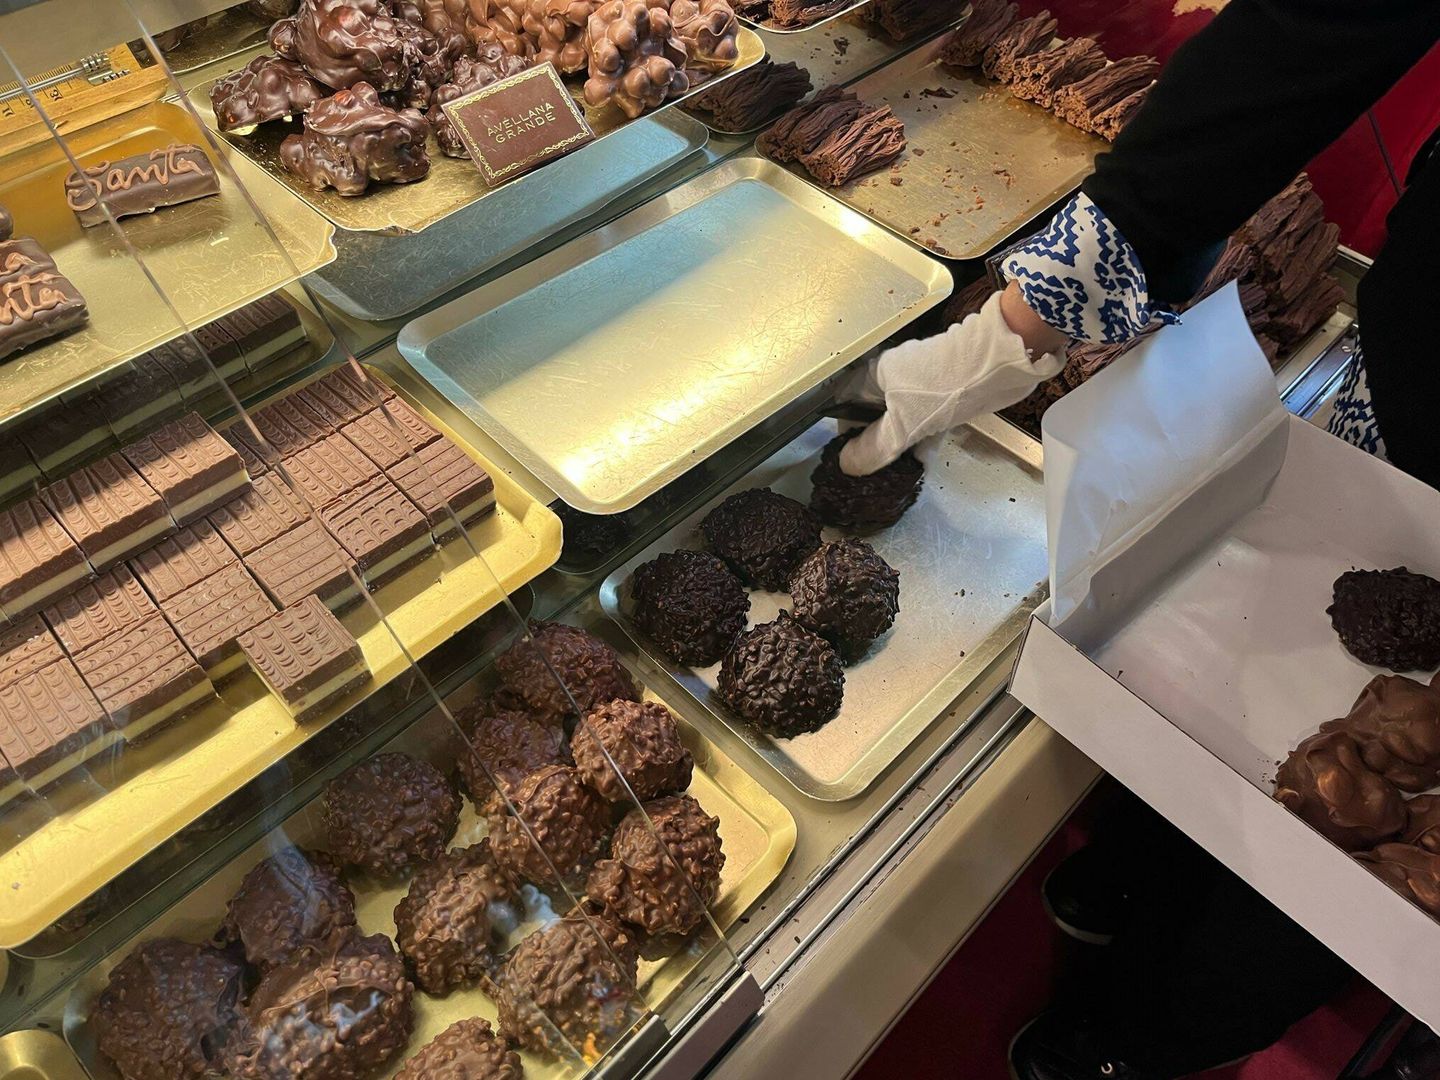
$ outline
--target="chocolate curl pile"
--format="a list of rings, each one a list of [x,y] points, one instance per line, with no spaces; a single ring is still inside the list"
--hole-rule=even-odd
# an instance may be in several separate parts
[[[1135,94],[1145,92],[1159,74],[1160,65],[1153,56],[1133,56],[1120,59],[1084,78],[1059,89],[1055,94],[1053,108],[1059,118],[1082,130],[1096,132],[1098,117],[1107,116],[1112,127],[1118,122],[1115,110]]]
[[[1108,58],[1092,38],[1078,37],[1018,60],[1013,65],[1015,77],[1011,87],[1012,94],[1019,99],[1032,101],[1048,109],[1053,105],[1056,92],[1065,86],[1076,82],[1104,68]]]
[[[303,0],[294,16],[277,21],[270,30],[270,45],[281,56],[301,64],[320,82],[340,90],[364,81],[380,92],[401,91],[410,79],[410,65],[400,21],[395,19],[382,0]]]
[[[737,40],[739,27],[734,10],[726,0],[674,0],[669,9],[676,33],[684,45],[688,56],[687,67],[709,73],[725,70],[734,65],[739,56]]]
[[[758,64],[706,91],[696,101],[696,107],[710,112],[717,126],[735,132],[749,130],[762,123],[805,96],[813,87],[809,72],[793,62],[774,64],[768,57]]]
[[[531,67],[530,59],[511,55],[496,41],[479,46],[475,58],[462,57],[455,63],[450,82],[435,89],[427,116],[442,153],[450,157],[469,158],[469,152],[442,107],[446,103]]]
[[[905,150],[907,142],[903,123],[887,105],[861,114],[846,125],[829,133],[813,151],[800,155],[799,160],[816,179],[830,187],[840,187],[854,178],[883,167],[896,160]]]
[[[950,0],[873,0],[869,7],[863,10],[871,21],[879,23],[883,30],[896,41],[908,40],[927,31],[936,30],[957,17],[963,6]]]
[[[848,123],[868,108],[853,93],[832,85],[819,92],[814,98],[791,109],[757,139],[757,147],[774,161],[783,162],[794,160],[815,147],[831,130]]]
[[[306,117],[304,133],[287,137],[280,147],[281,164],[317,188],[334,187],[339,194],[349,196],[363,194],[370,182],[407,183],[425,178],[430,168],[425,140],[430,128],[424,116],[414,109],[396,110],[383,105],[375,88],[363,81],[315,106]]]
[[[770,24],[780,28],[795,28],[812,25],[835,15],[849,5],[850,0],[774,0],[769,5]]]
[[[999,35],[985,50],[982,65],[982,71],[986,77],[1008,83],[1014,78],[1014,65],[1017,60],[1048,48],[1058,28],[1058,22],[1047,10],[1013,24]]]
[[[942,48],[940,55],[941,62],[952,66],[972,68],[981,66],[985,49],[1014,23],[1019,17],[1018,5],[1010,0],[974,0],[970,17],[953,32]]]
[[[682,95],[690,86],[684,67],[687,58],[684,46],[676,35],[668,10],[648,7],[645,0],[608,0],[589,17],[589,76],[584,87],[585,102],[594,108],[613,102],[631,119],[662,104],[667,98]]]

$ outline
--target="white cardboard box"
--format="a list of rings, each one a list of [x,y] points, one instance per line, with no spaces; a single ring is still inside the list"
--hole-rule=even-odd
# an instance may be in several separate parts
[[[1422,1021],[1440,1029],[1440,925],[1270,798],[1274,771],[1288,751],[1325,721],[1343,715],[1376,670],[1357,662],[1340,646],[1326,614],[1334,579],[1348,569],[1405,566],[1440,577],[1440,493],[1286,413],[1276,395],[1269,367],[1249,331],[1232,287],[1208,300],[1048,410],[1044,433],[1052,601],[1031,621],[1014,674],[1013,695]]]

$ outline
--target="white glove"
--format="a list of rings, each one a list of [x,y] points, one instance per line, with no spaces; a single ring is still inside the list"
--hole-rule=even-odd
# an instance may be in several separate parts
[[[842,448],[840,463],[843,472],[855,476],[866,475],[886,466],[920,440],[1021,401],[1043,381],[1058,375],[1066,362],[1065,349],[1032,359],[1019,336],[1009,328],[1000,309],[1000,293],[994,294],[980,310],[936,337],[907,341],[887,351],[856,375],[840,395],[845,399],[885,405],[885,414]]]

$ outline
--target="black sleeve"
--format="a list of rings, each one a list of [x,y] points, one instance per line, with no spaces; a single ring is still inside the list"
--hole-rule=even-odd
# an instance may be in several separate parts
[[[1288,182],[1382,95],[1440,39],[1440,0],[1233,0],[1211,23],[1175,53],[1143,107],[1117,140],[1112,151],[1097,158],[1096,171],[1082,188],[1135,248],[1146,271],[1152,299],[1180,303],[1194,294],[1224,239]]]

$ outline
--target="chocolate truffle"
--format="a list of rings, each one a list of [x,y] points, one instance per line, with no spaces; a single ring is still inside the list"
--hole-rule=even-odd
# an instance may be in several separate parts
[[[790,583],[795,620],[833,643],[846,663],[854,663],[862,657],[873,642],[889,630],[898,614],[899,574],[863,540],[848,538],[825,544],[800,565]]]
[[[276,56],[263,54],[251,61],[247,66],[216,81],[210,92],[212,107],[221,131],[246,134],[262,123],[301,116],[312,106],[323,100],[331,91],[312,77],[298,63]]]
[[[706,910],[718,894],[725,859],[719,834],[719,818],[709,816],[692,796],[680,795],[648,802],[627,814],[615,830],[610,857],[598,863],[589,876],[587,895],[623,921],[642,930],[654,948],[647,944],[646,955],[662,955],[675,949],[681,939],[702,924]]]
[[[1341,575],[1334,583],[1334,601],[1327,611],[1343,646],[1360,661],[1396,671],[1430,670],[1440,666],[1440,580],[1401,567],[1389,570],[1374,571],[1352,570]]]
[[[454,850],[418,869],[407,893],[394,910],[397,943],[418,986],[427,993],[443,996],[460,987],[474,984],[490,972],[494,948],[520,919],[513,905],[516,885],[494,860],[488,838],[472,846]]]
[[[1364,764],[1358,744],[1344,731],[1321,732],[1302,741],[1283,763],[1276,776],[1275,799],[1343,849],[1352,851],[1372,846],[1400,833],[1407,823],[1404,802],[1396,789]]]
[[[364,937],[353,931],[339,933],[322,944],[304,946],[293,961],[269,971],[254,992],[226,1052],[227,1066],[235,1080],[359,1080],[377,1070],[405,1047],[413,1025],[413,987],[390,940],[382,934]]]
[[[424,179],[430,168],[426,145],[429,125],[422,113],[412,108],[396,110],[383,104],[375,88],[363,81],[313,106],[306,115],[303,133],[286,137],[279,151],[281,165],[317,189],[334,188],[341,196],[359,196],[374,182],[402,184]]]
[[[344,882],[338,865],[325,853],[289,847],[258,863],[246,876],[234,897],[230,900],[221,932],[223,940],[241,943],[247,960],[263,971],[287,961],[302,945],[327,940],[334,932],[355,926],[355,898]]]
[[[612,647],[580,628],[558,623],[531,622],[528,637],[518,641],[495,661],[502,687],[496,697],[502,706],[521,708],[540,718],[560,722],[577,718],[576,706],[582,714],[597,704],[615,699],[640,700],[638,687]]]
[[[501,1033],[523,1049],[549,1056],[601,1053],[633,1024],[641,1010],[636,986],[638,943],[633,933],[607,915],[588,910],[584,915],[577,911],[528,936],[512,952],[498,978],[495,997]]]
[[[924,467],[913,452],[907,451],[889,465],[866,476],[856,477],[844,473],[839,463],[842,447],[857,433],[857,429],[842,433],[827,444],[811,477],[812,489],[810,508],[826,525],[866,530],[892,527],[917,500],[923,483]]]
[[[207,1077],[218,1068],[218,1052],[234,1022],[242,977],[241,966],[219,952],[170,938],[160,938],[145,943],[116,966],[90,1013],[89,1022],[100,1053],[113,1064],[124,1080],[171,1080]]]
[[[529,775],[508,792],[510,801],[530,835],[499,798],[492,798],[484,810],[495,860],[510,873],[542,886],[555,883],[546,858],[567,885],[578,884],[599,855],[611,818],[609,803],[584,783],[575,768],[561,765],[547,765]]]
[[[1404,843],[1386,843],[1378,846],[1373,851],[1358,854],[1354,857],[1364,864],[1394,890],[1417,904],[1432,915],[1440,916],[1440,854]]]
[[[740,637],[721,663],[717,689],[722,700],[740,715],[773,736],[786,739],[818,729],[839,713],[843,695],[844,675],[841,660],[831,644],[796,622],[789,612],[781,611],[775,621],[755,627]]]
[[[821,522],[799,502],[766,488],[749,490],[730,496],[708,513],[699,526],[711,548],[748,586],[771,591],[783,591],[798,564],[820,545]]]
[[[1417,796],[1406,801],[1407,825],[1399,838],[1400,842],[1417,846],[1440,855],[1440,795],[1427,794]]]
[[[1320,727],[1321,731],[1341,730],[1351,735],[1359,745],[1366,765],[1403,791],[1418,792],[1433,787],[1440,777],[1440,689],[1397,675],[1382,675],[1371,679],[1344,719],[1330,721]]]
[[[682,791],[689,786],[694,758],[682,742],[676,719],[664,705],[652,701],[638,702],[619,700],[595,706],[575,730],[571,744],[577,770],[588,784],[612,803],[630,802],[630,795],[615,770],[617,766],[636,798],[642,801]]]
[[[717,662],[745,627],[750,604],[749,595],[741,582],[717,556],[702,552],[683,550],[661,554],[635,569],[631,584],[634,622],[665,656],[676,662],[702,668]]]
[[[494,794],[493,777],[508,789],[519,783],[527,775],[546,765],[570,763],[563,726],[556,721],[537,717],[520,710],[500,708],[487,700],[456,719],[467,733],[468,752],[462,749],[457,761],[462,785],[478,808]]]
[[[382,753],[351,767],[330,783],[323,796],[322,813],[331,853],[346,864],[357,866],[379,877],[394,877],[414,865],[442,856],[459,823],[460,797],[450,782],[432,764],[397,752]]]
[[[445,1030],[405,1063],[394,1080],[523,1080],[523,1070],[520,1058],[503,1040],[494,1033],[489,1022],[476,1016],[456,1022]]]

